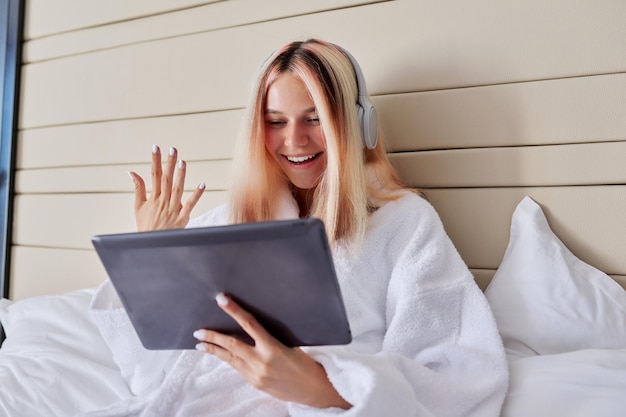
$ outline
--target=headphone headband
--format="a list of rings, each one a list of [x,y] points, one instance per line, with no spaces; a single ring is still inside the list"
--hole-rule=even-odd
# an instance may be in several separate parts
[[[356,109],[359,121],[363,146],[369,149],[374,149],[378,141],[378,127],[377,112],[375,108],[368,98],[366,88],[365,79],[360,66],[352,54],[345,49],[337,45],[334,45],[348,57],[354,70],[356,77],[358,93],[358,97],[356,105]]]

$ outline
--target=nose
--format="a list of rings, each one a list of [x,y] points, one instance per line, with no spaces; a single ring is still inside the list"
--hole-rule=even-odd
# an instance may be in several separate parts
[[[309,140],[307,129],[302,126],[296,123],[290,123],[288,127],[285,132],[285,145],[291,147],[300,147],[306,145]]]

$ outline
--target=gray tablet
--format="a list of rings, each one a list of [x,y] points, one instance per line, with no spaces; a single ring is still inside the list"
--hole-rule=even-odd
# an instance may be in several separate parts
[[[351,333],[323,223],[317,219],[293,220],[253,223],[222,226],[93,236],[92,242],[118,294],[143,345],[148,349],[193,349],[198,341],[191,334],[198,329],[213,329],[226,334],[234,335],[248,342],[253,342],[234,320],[219,308],[214,299],[218,292],[225,292],[250,312],[270,333],[287,346],[335,345],[351,343]]]

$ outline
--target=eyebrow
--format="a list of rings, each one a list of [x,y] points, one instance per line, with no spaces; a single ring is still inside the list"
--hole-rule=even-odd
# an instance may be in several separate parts
[[[266,109],[265,110],[264,114],[282,114],[282,112],[277,110],[269,109],[270,108]],[[303,113],[312,113],[316,112],[316,108],[315,107],[311,107],[307,109],[305,109]]]

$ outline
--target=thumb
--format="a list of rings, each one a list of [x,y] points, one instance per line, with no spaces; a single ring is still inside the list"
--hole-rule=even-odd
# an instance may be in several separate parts
[[[129,171],[128,174],[133,182],[135,190],[135,210],[138,210],[147,199],[146,192],[145,183],[143,179],[139,175],[134,172]]]

